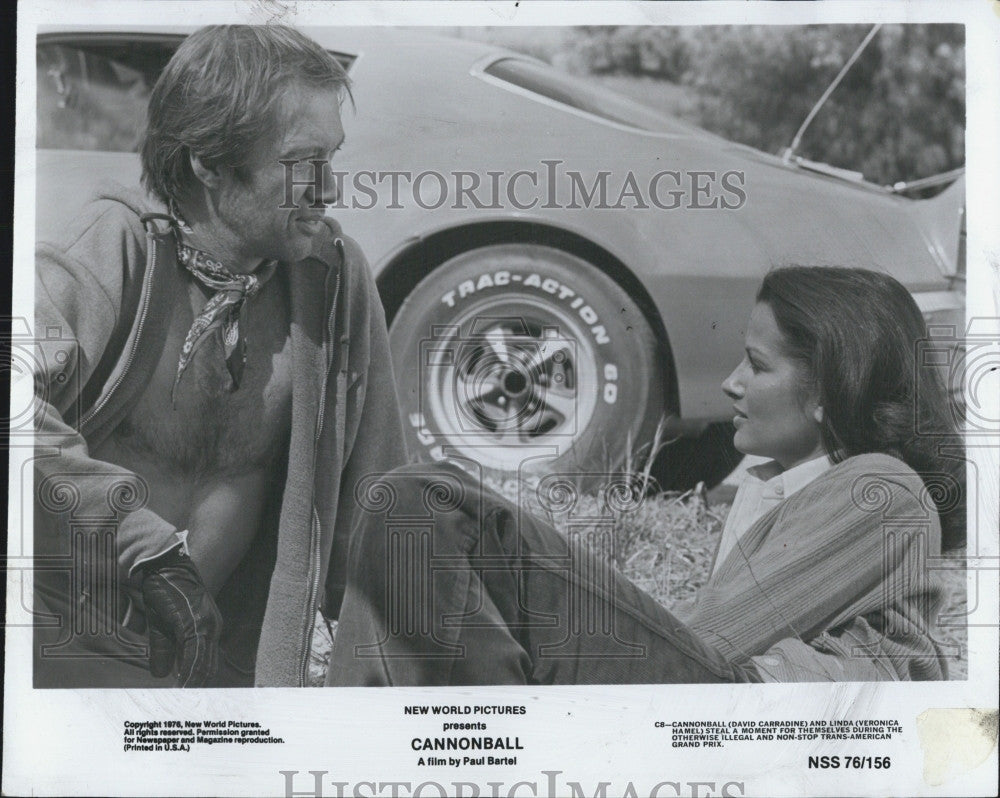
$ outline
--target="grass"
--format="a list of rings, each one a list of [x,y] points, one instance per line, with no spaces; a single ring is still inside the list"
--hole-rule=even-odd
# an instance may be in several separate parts
[[[724,490],[708,492],[701,488],[683,493],[663,493],[645,498],[633,512],[619,513],[615,521],[615,541],[612,559],[620,572],[666,607],[691,598],[708,579],[712,559],[730,507],[729,501],[721,501],[720,497],[731,499]],[[570,537],[590,538],[594,524],[579,523],[580,518],[608,517],[606,497],[598,494],[580,497],[572,515],[547,513],[536,501],[529,501],[528,506]],[[948,598],[941,614],[964,616],[966,607],[965,570],[936,571],[945,587]],[[322,685],[332,640],[326,625],[317,618],[313,641],[313,654],[310,666],[310,685]],[[950,679],[966,679],[968,671],[965,626],[939,628],[938,640],[959,648],[961,658],[949,661]],[[516,481],[492,486],[510,499],[517,500],[519,493]],[[519,492],[534,497],[534,490]]]

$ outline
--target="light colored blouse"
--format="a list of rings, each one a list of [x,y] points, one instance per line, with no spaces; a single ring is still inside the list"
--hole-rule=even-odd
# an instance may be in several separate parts
[[[761,517],[768,511],[793,495],[831,467],[834,463],[825,455],[799,464],[785,471],[777,461],[768,461],[748,468],[733,500],[712,565],[713,574],[717,564],[722,562],[737,543],[740,537]]]
[[[689,607],[673,609],[700,636],[734,662],[752,662],[765,681],[857,681],[946,679],[946,661],[934,634],[934,620],[944,598],[926,559],[940,554],[940,527],[936,510],[919,476],[900,460],[883,454],[864,454],[830,465],[782,500],[773,503],[744,529],[734,521],[732,547],[717,558],[710,578]]]

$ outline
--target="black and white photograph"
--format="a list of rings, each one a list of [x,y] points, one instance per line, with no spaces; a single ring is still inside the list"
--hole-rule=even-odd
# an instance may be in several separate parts
[[[79,795],[654,796],[991,795],[997,778],[997,590],[1000,427],[1000,245],[995,227],[1000,125],[999,17],[983,4],[914,2],[671,3],[100,2],[19,4],[15,180],[4,736],[4,794]]]

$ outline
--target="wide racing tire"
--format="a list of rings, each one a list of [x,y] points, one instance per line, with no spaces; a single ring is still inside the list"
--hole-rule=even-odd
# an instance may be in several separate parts
[[[622,468],[629,456],[638,462],[649,449],[659,419],[666,413],[667,379],[660,346],[640,308],[617,283],[590,263],[564,251],[536,244],[495,244],[464,252],[440,265],[417,285],[394,316],[390,330],[390,343],[409,446],[420,460],[431,461],[456,456],[474,461],[495,477],[573,472],[593,475]]]

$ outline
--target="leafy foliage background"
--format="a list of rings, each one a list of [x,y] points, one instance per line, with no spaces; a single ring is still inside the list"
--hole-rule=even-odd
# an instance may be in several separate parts
[[[599,76],[615,87],[727,138],[776,154],[789,144],[802,121],[871,27],[858,25],[817,25],[813,26],[589,27],[564,28],[556,35],[539,35],[525,29],[462,29],[461,35],[487,40],[530,53],[574,74]],[[884,25],[808,128],[797,153],[805,157],[862,172],[869,181],[886,184],[929,176],[964,164],[965,88],[965,50],[963,26],[941,24]],[[622,76],[641,79],[625,86]]]

